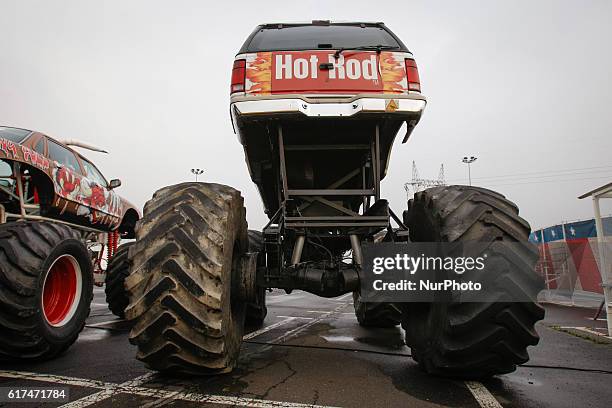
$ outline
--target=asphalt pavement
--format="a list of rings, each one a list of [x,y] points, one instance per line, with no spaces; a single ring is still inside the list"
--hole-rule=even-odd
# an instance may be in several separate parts
[[[129,324],[113,316],[106,307],[103,290],[96,287],[91,316],[77,343],[64,354],[51,361],[2,364],[0,368],[0,387],[69,387],[70,401],[67,407],[148,407],[169,406],[184,407],[207,406],[288,407],[299,408],[307,406],[338,407],[577,407],[608,407],[612,398],[612,344],[602,344],[557,330],[557,326],[598,326],[606,322],[592,320],[593,310],[547,305],[547,318],[536,327],[542,338],[538,346],[530,348],[531,360],[515,372],[483,382],[466,382],[429,376],[422,372],[410,356],[410,349],[404,344],[402,329],[367,329],[359,326],[354,316],[351,295],[328,300],[298,291],[289,295],[276,291],[268,295],[268,316],[262,328],[253,329],[246,336],[237,368],[231,374],[208,377],[185,378],[167,377],[148,370],[134,358],[136,350],[127,340]],[[24,407],[42,406],[46,407],[61,406],[63,403],[22,403]]]

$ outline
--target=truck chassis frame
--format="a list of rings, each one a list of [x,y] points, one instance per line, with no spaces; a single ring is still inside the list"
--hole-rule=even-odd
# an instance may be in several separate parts
[[[380,129],[378,124],[368,144],[338,144],[286,145],[282,124],[277,126],[278,158],[278,199],[280,206],[263,230],[267,267],[258,269],[258,286],[281,288],[289,292],[294,289],[301,289],[323,296],[338,296],[358,289],[360,270],[363,258],[361,248],[362,241],[373,240],[374,235],[386,229],[390,240],[407,240],[408,229],[394,212],[390,209],[386,200],[381,200],[381,188]],[[350,171],[323,189],[294,189],[290,184],[287,176],[286,151],[339,151],[358,150],[363,151],[366,158],[359,167]],[[346,258],[335,258],[330,254],[330,262],[314,262],[303,257],[305,243],[310,239],[345,240],[349,242],[352,253],[352,262],[346,264]],[[361,197],[362,203],[360,212],[333,201],[332,197]],[[337,215],[327,215],[305,216],[300,214],[315,203],[319,203]],[[343,185],[357,177],[361,179],[361,189],[343,189]],[[400,227],[395,230],[391,228],[390,218]],[[325,246],[324,242],[313,245]]]

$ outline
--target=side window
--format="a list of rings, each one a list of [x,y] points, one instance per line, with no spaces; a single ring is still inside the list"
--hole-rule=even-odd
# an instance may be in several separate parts
[[[0,186],[6,187],[9,188],[14,184],[14,182],[11,178],[12,174],[12,167],[10,163],[6,161],[2,160],[0,160]]]
[[[77,160],[75,155],[69,150],[55,142],[51,140],[48,140],[48,157],[52,160],[54,160],[78,173],[81,173],[80,167]]]
[[[86,160],[82,159],[82,163],[86,173],[85,175],[89,180],[94,182],[104,187],[108,187],[106,180],[96,167],[92,164]]]
[[[45,139],[44,137],[41,137],[35,146],[34,149],[36,152],[42,155],[44,155]]]

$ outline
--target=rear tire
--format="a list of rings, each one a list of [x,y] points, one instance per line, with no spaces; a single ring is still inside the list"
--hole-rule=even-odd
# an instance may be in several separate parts
[[[250,327],[261,327],[267,315],[266,298],[266,287],[257,287],[256,298],[254,302],[247,304],[245,324]],[[265,256],[263,252],[263,236],[261,232],[253,230],[248,230],[249,242],[249,252],[258,252],[257,263],[257,267],[266,267]]]
[[[355,314],[360,325],[364,327],[377,328],[388,328],[398,326],[401,322],[401,310],[394,304],[390,303],[368,302],[362,302],[359,290],[358,291],[353,292],[353,301]]]
[[[115,254],[112,258],[107,268],[105,282],[105,287],[106,301],[111,312],[115,315],[121,318],[125,318],[125,310],[129,302],[129,299],[124,286],[125,280],[129,274],[129,269],[128,254],[129,248],[133,245],[133,241],[120,246]]]
[[[134,324],[129,336],[130,342],[138,347],[137,358],[154,370],[196,374],[208,374],[231,371],[237,360],[244,330],[245,303],[237,298],[241,256],[248,251],[247,225],[242,197],[237,190],[224,185],[203,183],[184,183],[160,189],[145,206],[144,216],[136,226],[136,242],[129,251],[131,274],[125,281],[130,302],[125,314]]]
[[[465,378],[482,378],[514,371],[517,365],[528,361],[527,347],[538,343],[539,337],[534,327],[536,321],[543,319],[545,310],[535,301],[538,292],[544,285],[533,269],[538,257],[537,249],[530,246],[504,245],[509,242],[527,242],[530,231],[530,225],[518,215],[518,208],[502,195],[487,189],[463,186],[434,187],[416,194],[409,202],[409,208],[404,214],[404,222],[409,227],[411,242],[461,242],[476,241],[487,244],[487,249],[505,249],[504,256],[496,255],[495,261],[503,267],[496,268],[500,273],[492,279],[491,293],[496,297],[489,301],[478,303],[459,302],[450,300],[431,303],[403,303],[403,320],[402,325],[406,332],[406,342],[412,349],[413,357],[426,372],[438,375]],[[509,302],[518,291],[523,291],[521,298],[534,300],[530,302]],[[462,254],[466,256],[480,256],[476,254]]]
[[[61,353],[74,343],[83,327],[90,311],[90,305],[93,294],[93,268],[89,253],[76,231],[67,226],[50,222],[19,221],[0,225],[0,359],[44,359],[53,357]]]

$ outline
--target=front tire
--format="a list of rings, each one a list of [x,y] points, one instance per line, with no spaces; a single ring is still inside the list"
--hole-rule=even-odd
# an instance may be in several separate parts
[[[0,359],[30,359],[51,358],[61,353],[74,343],[83,327],[90,311],[90,305],[93,295],[93,268],[87,248],[74,230],[67,226],[50,222],[19,221],[0,225]]]
[[[402,327],[406,330],[406,343],[411,347],[413,357],[426,372],[438,375],[465,378],[481,378],[514,371],[517,365],[528,361],[527,347],[538,343],[539,337],[533,325],[544,317],[544,309],[535,301],[537,294],[543,285],[541,278],[535,274],[534,265],[538,258],[537,249],[527,245],[507,244],[528,241],[530,225],[518,215],[518,208],[502,195],[487,189],[463,186],[434,187],[417,193],[404,214],[404,222],[409,227],[411,242],[473,242],[486,243],[486,248],[497,252],[496,258],[498,275],[491,276],[493,297],[479,303],[460,302],[448,300],[431,303],[404,303]],[[510,302],[520,290],[521,298],[533,301]],[[466,253],[462,255],[475,257],[481,254]]]
[[[240,262],[242,255],[248,251],[247,225],[242,197],[237,190],[224,185],[203,183],[184,183],[160,189],[145,206],[144,216],[136,226],[136,242],[129,252],[131,271],[125,283],[130,302],[126,310],[126,318],[134,323],[128,339],[138,348],[137,358],[154,370],[196,374],[209,374],[231,371],[237,360],[244,330],[245,303],[239,298]]]

